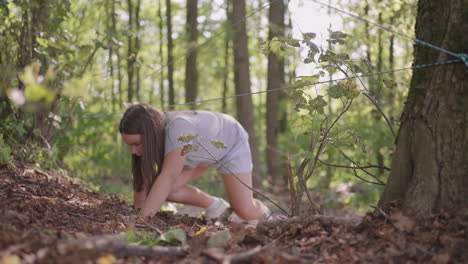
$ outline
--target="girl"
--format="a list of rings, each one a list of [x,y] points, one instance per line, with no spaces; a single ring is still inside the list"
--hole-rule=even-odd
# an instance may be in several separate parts
[[[146,104],[135,104],[127,109],[120,122],[119,130],[125,143],[129,145],[132,155],[132,168],[134,191],[134,206],[139,209],[142,216],[154,216],[161,206],[166,200],[206,208],[206,219],[218,218],[229,205],[224,200],[210,195],[186,183],[198,177],[209,168],[217,168],[222,177],[227,195],[232,208],[239,217],[245,220],[264,220],[270,212],[260,201],[253,198],[252,190],[245,186],[252,187],[252,167],[251,156],[247,133],[243,128],[233,117],[220,113],[205,111],[186,111],[162,112]]]

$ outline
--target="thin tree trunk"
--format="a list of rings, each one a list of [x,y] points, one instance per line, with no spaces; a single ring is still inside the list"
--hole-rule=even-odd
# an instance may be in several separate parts
[[[112,12],[111,10],[112,17],[111,15],[112,21],[112,37],[113,35],[112,44],[113,42],[112,47],[114,50],[116,54],[117,60],[116,64],[117,68],[118,94],[118,105],[120,109],[122,107],[123,97],[122,82],[121,61],[120,50],[117,31],[117,26],[115,8],[115,0],[111,0],[112,2],[111,6]]]
[[[468,184],[467,180],[468,162],[468,87],[468,75],[466,66],[462,63],[443,66],[414,70],[409,93],[402,117],[402,123],[396,140],[396,151],[393,158],[389,179],[380,202],[381,205],[386,205],[395,200],[401,200],[405,211],[425,215],[436,209],[449,210],[468,206]],[[468,19],[465,12],[467,4],[466,0],[441,1],[419,0],[418,5],[418,11],[416,25],[416,38],[421,39],[446,49],[460,53],[468,53],[468,37],[466,33],[468,28]],[[417,44],[414,51],[414,65],[431,63],[435,60],[440,61],[454,58],[446,54]],[[435,23],[435,21],[444,21],[444,23]]]
[[[140,92],[141,86],[140,62],[139,58],[140,46],[141,39],[140,41],[141,36],[140,31],[140,18],[141,0],[138,0],[137,3],[135,14],[135,26],[136,30],[135,35],[135,58],[136,66],[134,63],[134,66],[136,70],[136,89],[135,91],[137,100],[141,103],[141,90]]]
[[[166,0],[166,13],[167,39],[168,43],[167,50],[168,54],[167,55],[168,73],[169,91],[169,105],[174,105],[175,103],[175,96],[173,75],[174,71],[173,58],[173,50],[172,27],[172,21],[171,6],[171,2],[170,0]],[[172,111],[175,107],[169,107]]]
[[[133,28],[133,5],[132,0],[127,0],[129,20],[128,23],[128,28],[129,30],[127,40],[128,49],[127,50],[127,85],[127,101],[131,103],[133,100],[133,84],[134,70],[135,56],[133,48],[134,31]]]
[[[266,112],[266,126],[267,148],[266,150],[268,175],[271,176],[274,181],[278,181],[281,179],[280,166],[280,158],[278,150],[278,138],[280,122],[279,119],[279,112],[280,108],[279,101],[279,94],[276,92],[267,93]],[[267,84],[267,91],[281,87],[285,84],[284,58],[278,56],[271,51],[268,55]],[[283,0],[280,0],[270,5],[269,12],[269,34],[268,39],[271,40],[276,37],[284,37],[285,31],[285,26],[284,22],[285,14],[285,5]]]
[[[186,58],[185,85],[186,92],[185,93],[186,98],[185,102],[191,102],[196,101],[198,90],[198,80],[197,57],[197,52],[196,47],[198,39],[198,25],[197,21],[198,13],[198,0],[186,0],[187,8],[187,17],[186,30],[188,37],[188,50],[191,51]],[[195,109],[197,105],[191,104],[191,109]]]
[[[224,98],[222,101],[222,112],[226,113],[227,111],[227,99],[224,99],[227,97],[229,86],[228,87],[229,72],[230,64],[229,66],[230,48],[232,41],[232,36],[229,31],[225,35],[224,57],[223,83],[223,90],[222,97]],[[231,23],[232,19],[232,5],[230,0],[226,0],[226,15],[227,19],[226,23]],[[228,25],[225,26],[228,27]]]
[[[113,52],[114,46],[112,37],[108,42],[108,58],[109,76],[110,80],[111,98],[112,110],[113,114],[115,112],[116,100],[115,90],[114,77],[114,73]],[[113,13],[111,1],[113,2],[115,0],[106,0],[106,10],[108,11],[107,16],[107,27],[110,32],[112,32],[112,19]]]
[[[249,54],[248,50],[246,26],[244,18],[246,14],[245,0],[237,0],[233,2],[233,12],[232,16],[233,20],[233,24],[237,24],[234,29],[234,44],[233,48],[234,60],[234,70],[235,88],[237,94],[251,93],[250,85]],[[254,109],[251,95],[245,96],[237,97],[236,103],[239,120],[248,133],[251,150],[253,165],[253,170],[252,174],[254,187],[258,187],[261,185],[260,174],[260,165],[256,142],[255,128]]]
[[[160,74],[159,79],[160,99],[161,108],[163,105],[164,107],[165,99],[164,78],[164,71],[162,67],[164,64],[164,62],[163,45],[162,45],[164,37],[164,30],[163,19],[162,10],[163,0],[159,0],[158,3],[158,20],[159,38],[161,43],[159,46],[159,56],[161,64],[161,69],[159,73]]]

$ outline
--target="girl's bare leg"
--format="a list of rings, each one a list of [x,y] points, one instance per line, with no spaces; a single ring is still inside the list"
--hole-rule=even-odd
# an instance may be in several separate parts
[[[245,173],[241,174],[235,174],[237,175],[228,174],[222,175],[227,195],[230,203],[235,213],[240,217],[245,220],[261,220],[268,211],[267,207],[260,201],[253,198],[253,193],[251,189],[250,189],[240,182],[241,181],[251,188],[252,188],[252,177],[251,173]]]
[[[206,208],[214,201],[214,197],[194,187],[186,184],[191,180],[195,179],[205,172],[208,168],[195,168],[193,169],[184,169],[182,173],[176,180],[169,194],[168,199],[169,201],[191,205]]]

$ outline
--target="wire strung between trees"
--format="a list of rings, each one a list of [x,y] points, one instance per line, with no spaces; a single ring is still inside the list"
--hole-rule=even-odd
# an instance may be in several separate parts
[[[367,23],[378,27],[385,30],[393,33],[400,36],[414,41],[415,42],[439,51],[454,57],[459,58],[468,68],[468,55],[466,54],[453,52],[438,46],[422,40],[414,37],[411,37],[400,32],[398,32],[390,28],[371,21],[367,19],[362,17],[343,10],[322,2],[315,0],[307,0],[313,2],[337,11]]]
[[[298,88],[306,86],[311,86],[329,83],[368,77],[392,73],[408,70],[422,69],[424,68],[433,67],[452,64],[463,62],[463,59],[455,59],[453,60],[449,60],[427,64],[422,64],[403,68],[371,73],[364,74],[360,74],[353,76],[329,80],[316,82],[308,81],[298,83],[290,86],[272,89],[254,92],[238,94],[230,96],[213,98],[209,99],[169,105],[163,106],[160,108],[164,109],[168,109],[172,107],[206,103],[216,101],[235,98],[245,96],[261,94],[265,93],[282,91],[292,89]],[[120,112],[108,113],[92,114],[88,115],[85,119],[97,119],[107,117],[113,118],[113,116],[118,115],[122,115],[124,111],[118,111]]]

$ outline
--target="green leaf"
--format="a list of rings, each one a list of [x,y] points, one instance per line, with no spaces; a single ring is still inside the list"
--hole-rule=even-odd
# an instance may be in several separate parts
[[[287,44],[293,47],[300,47],[300,41],[296,39],[290,38],[286,38],[284,39]]]
[[[312,42],[308,42],[309,49],[308,54],[306,58],[305,60],[304,58],[304,63],[308,63],[315,62],[315,60],[314,58],[316,54],[320,52],[319,48],[313,43]]]
[[[322,114],[324,113],[324,108],[327,104],[328,103],[324,100],[322,95],[320,95],[318,96],[309,102],[309,109],[313,111],[315,111]]]
[[[193,151],[198,151],[200,147],[190,144],[184,146],[181,152],[181,155],[184,156]]]
[[[223,142],[216,140],[211,140],[211,144],[215,147],[219,149],[220,148],[225,148],[226,150],[227,146],[224,142]]]
[[[331,85],[328,90],[328,94],[331,98],[338,99],[343,96],[343,90],[341,86],[339,85]]]
[[[211,233],[209,238],[208,241],[207,246],[210,248],[224,248],[229,242],[232,237],[232,236],[229,230],[224,230],[219,232],[213,233]]]
[[[189,142],[198,137],[190,134],[185,134],[181,136],[177,139],[180,141],[185,142]]]
[[[11,149],[7,144],[6,145],[3,139],[3,135],[1,133],[0,135],[0,164],[6,163],[10,161]]]
[[[166,232],[159,236],[156,240],[156,244],[159,245],[174,245],[185,244],[187,239],[187,236],[185,231],[181,229],[174,229]]]
[[[340,85],[343,89],[343,93],[346,98],[351,99],[355,98],[356,97],[360,94],[360,89],[356,83],[354,79],[347,79],[339,82],[338,85]]]
[[[330,39],[343,39],[347,37],[348,36],[347,34],[340,31],[334,31],[330,32]]]
[[[303,38],[307,40],[315,39],[316,35],[316,33],[310,32],[308,33],[303,33]]]
[[[382,81],[384,84],[386,88],[393,89],[397,87],[397,82],[393,81],[395,80],[389,79],[383,79]]]

